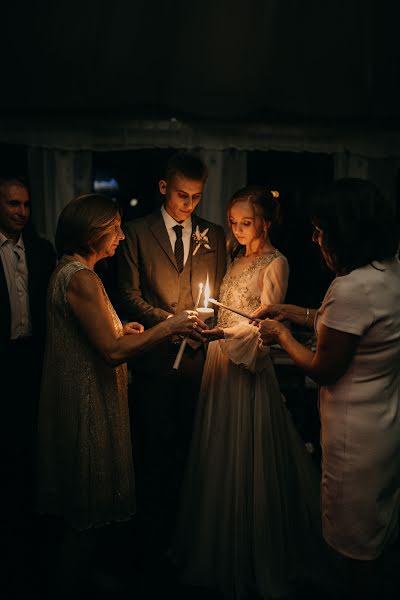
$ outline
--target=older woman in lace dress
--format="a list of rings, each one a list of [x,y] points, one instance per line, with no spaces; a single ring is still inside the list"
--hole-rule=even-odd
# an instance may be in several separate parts
[[[94,268],[99,260],[113,255],[123,235],[121,228],[121,217],[117,206],[109,197],[93,194],[75,198],[64,208],[59,218],[56,235],[56,246],[61,258],[49,284],[47,336],[39,414],[37,475],[37,500],[39,513],[62,518],[72,530],[79,531],[112,522],[128,519],[135,511],[134,479],[127,396],[127,377],[126,360],[144,352],[173,334],[190,334],[203,339],[192,327],[197,325],[200,331],[206,325],[188,310],[173,317],[146,331],[139,323],[121,323]]]

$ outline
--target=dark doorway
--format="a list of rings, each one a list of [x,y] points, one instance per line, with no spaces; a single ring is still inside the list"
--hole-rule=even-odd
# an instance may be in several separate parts
[[[24,146],[9,144],[0,144],[0,177],[5,178],[12,178],[14,177],[27,179],[28,173],[28,169],[27,148]]]
[[[158,190],[158,182],[164,175],[165,166],[169,158],[176,150],[171,148],[164,149],[146,149],[126,151],[100,152],[93,152],[93,188],[97,191],[110,194],[117,200],[123,211],[123,222],[148,214],[161,204],[161,196]]]

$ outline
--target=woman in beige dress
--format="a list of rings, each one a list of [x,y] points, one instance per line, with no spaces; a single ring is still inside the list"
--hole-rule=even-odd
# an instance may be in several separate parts
[[[201,331],[205,326],[191,310],[169,318],[147,331],[138,323],[121,323],[93,266],[100,260],[113,255],[124,235],[121,229],[121,217],[117,206],[109,197],[93,194],[75,198],[63,210],[58,221],[55,243],[61,259],[51,278],[48,291],[47,322],[47,335],[39,413],[37,475],[37,503],[40,514],[60,517],[76,532],[104,524],[128,519],[135,511],[134,478],[127,398],[127,370],[125,361],[151,348],[171,335],[190,333],[199,339],[203,339],[194,327]]]

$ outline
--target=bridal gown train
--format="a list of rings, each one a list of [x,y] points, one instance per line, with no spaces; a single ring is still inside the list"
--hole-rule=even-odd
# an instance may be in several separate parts
[[[171,549],[171,556],[182,568],[183,581],[192,585],[219,588],[226,596],[241,597],[255,591],[264,598],[280,598],[290,593],[292,580],[310,566],[320,544],[319,474],[292,422],[281,395],[268,348],[260,346],[257,328],[246,319],[222,308],[217,322],[225,331],[225,339],[210,342],[202,382],[191,449],[186,471],[176,532]],[[237,275],[231,274],[233,264],[228,269],[221,288],[220,302],[250,314],[262,303],[282,302],[286,293],[288,272],[286,258],[278,251],[257,258]]]

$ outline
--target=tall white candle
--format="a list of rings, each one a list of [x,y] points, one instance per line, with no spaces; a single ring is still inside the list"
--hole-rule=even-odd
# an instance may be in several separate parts
[[[210,290],[208,273],[206,283],[204,290],[204,307],[200,307],[197,309],[199,314],[199,318],[205,322],[208,327],[212,328],[214,325],[214,309],[208,307],[209,300],[210,296]]]
[[[197,310],[199,318],[206,323],[206,325],[210,328],[212,328],[214,324],[214,309],[206,307],[199,307]]]
[[[174,362],[173,367],[174,370],[178,370],[180,365],[184,350],[187,343],[188,335],[186,335],[183,339],[180,345],[180,347]],[[199,283],[199,290],[198,295],[195,306],[195,310],[198,310],[198,306],[200,302],[201,297],[203,288],[203,283]]]

